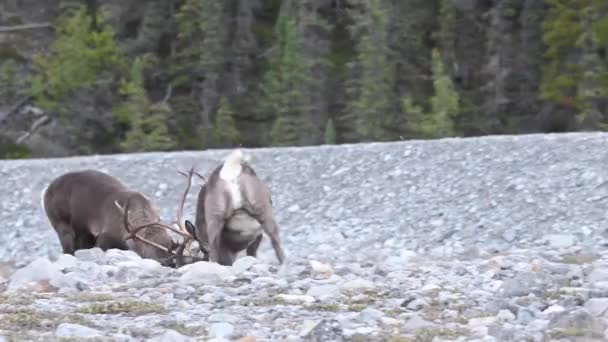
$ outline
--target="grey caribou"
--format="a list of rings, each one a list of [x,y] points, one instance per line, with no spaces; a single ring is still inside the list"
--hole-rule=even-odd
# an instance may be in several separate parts
[[[267,233],[280,265],[285,266],[286,256],[281,244],[279,233],[279,227],[274,216],[271,195],[269,190],[256,174],[253,168],[243,160],[243,153],[239,148],[230,153],[224,161],[214,169],[198,193],[194,231],[189,232],[198,240],[200,248],[208,253],[210,261],[225,265],[232,265],[236,259],[239,252],[246,250],[246,254],[255,257],[260,244],[263,238],[263,233]],[[192,224],[188,222],[188,229],[192,228]]]

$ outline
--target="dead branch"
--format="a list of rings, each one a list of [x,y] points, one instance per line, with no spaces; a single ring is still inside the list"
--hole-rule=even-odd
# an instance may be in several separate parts
[[[0,26],[0,33],[4,33],[20,31],[33,29],[37,29],[51,27],[51,24],[47,22],[43,23],[36,23],[26,24],[11,26]]]
[[[21,108],[31,100],[32,100],[33,96],[29,95],[21,99],[6,112],[4,113],[0,112],[0,123],[3,123],[6,119],[14,114]]]
[[[52,120],[49,116],[45,115],[43,115],[43,116],[39,118],[34,122],[30,128],[30,130],[26,132],[17,139],[15,143],[20,144],[34,133],[41,127],[51,122]]]

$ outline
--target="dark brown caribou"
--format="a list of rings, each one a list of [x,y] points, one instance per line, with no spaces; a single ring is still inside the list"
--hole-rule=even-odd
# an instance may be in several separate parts
[[[115,177],[99,171],[87,169],[65,173],[53,180],[43,192],[41,200],[43,208],[60,241],[64,254],[73,254],[77,250],[98,247],[105,251],[112,248],[133,251],[143,258],[155,259],[165,266],[177,267],[202,259],[189,254],[188,248],[194,239],[189,232],[195,230],[189,221],[182,225],[183,208],[186,197],[191,185],[191,179],[194,169],[190,170],[187,187],[183,195],[178,211],[177,228],[161,223],[158,209],[151,200],[142,193],[128,188],[125,184]],[[184,237],[182,243],[175,242],[168,231],[172,231]]]

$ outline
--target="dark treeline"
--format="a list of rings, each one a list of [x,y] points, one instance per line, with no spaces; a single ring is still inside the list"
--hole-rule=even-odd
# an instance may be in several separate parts
[[[44,156],[244,146],[286,146],[461,136],[606,129],[608,105],[608,2],[601,0],[242,0],[152,0],[68,1],[4,0],[0,5],[0,100],[2,157]],[[28,24],[42,24],[32,29]]]

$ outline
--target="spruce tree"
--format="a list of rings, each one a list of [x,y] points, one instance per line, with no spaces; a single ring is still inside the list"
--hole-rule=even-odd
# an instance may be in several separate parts
[[[115,115],[129,126],[125,139],[119,144],[124,152],[136,152],[169,150],[175,146],[174,140],[169,135],[165,120],[166,116],[172,111],[167,103],[151,103],[146,93],[144,86],[143,72],[146,65],[146,55],[135,58],[128,79],[123,79],[121,83],[120,90],[121,95],[126,97],[125,101],[115,110]]]
[[[273,145],[299,145],[306,130],[306,122],[303,116],[305,101],[302,89],[305,78],[305,69],[299,46],[299,38],[295,20],[286,14],[282,14],[277,21],[275,32],[276,36],[275,52],[269,64],[269,68],[264,77],[262,87],[263,95],[257,111],[263,116],[274,115],[275,119],[272,125],[270,136]]]
[[[329,118],[327,121],[324,134],[324,143],[327,144],[335,144],[336,142],[336,131],[334,123],[332,118]]]
[[[223,147],[231,147],[237,145],[240,138],[240,134],[237,128],[234,116],[235,114],[232,106],[229,100],[224,96],[220,101],[220,105],[215,117],[214,131],[215,133],[217,143]]]
[[[419,137],[426,138],[437,138],[451,136],[456,134],[454,127],[454,119],[459,113],[459,96],[450,78],[445,72],[443,63],[439,51],[433,48],[431,57],[432,61],[433,82],[434,94],[430,100],[430,111],[426,114],[421,107],[414,104],[410,98],[405,98],[403,104],[407,117],[410,129]]]
[[[348,88],[350,100],[347,110],[354,118],[354,126],[362,140],[384,140],[389,139],[386,132],[391,117],[394,113],[393,102],[394,98],[392,88],[394,84],[394,62],[390,57],[390,53],[388,35],[390,2],[383,0],[371,0],[357,3],[366,9],[360,14],[352,15],[357,24],[353,28],[353,35],[360,37],[357,48],[357,57],[351,68],[353,75]]]
[[[48,53],[34,59],[35,74],[31,80],[31,90],[37,105],[46,110],[51,111],[63,112],[65,108],[64,103],[69,95],[82,88],[98,86],[101,80],[125,66],[125,60],[118,46],[114,40],[114,33],[110,26],[105,24],[102,12],[98,12],[96,20],[99,30],[91,30],[92,19],[84,6],[78,6],[75,10],[70,11],[58,20],[57,29],[57,39],[52,43]]]

